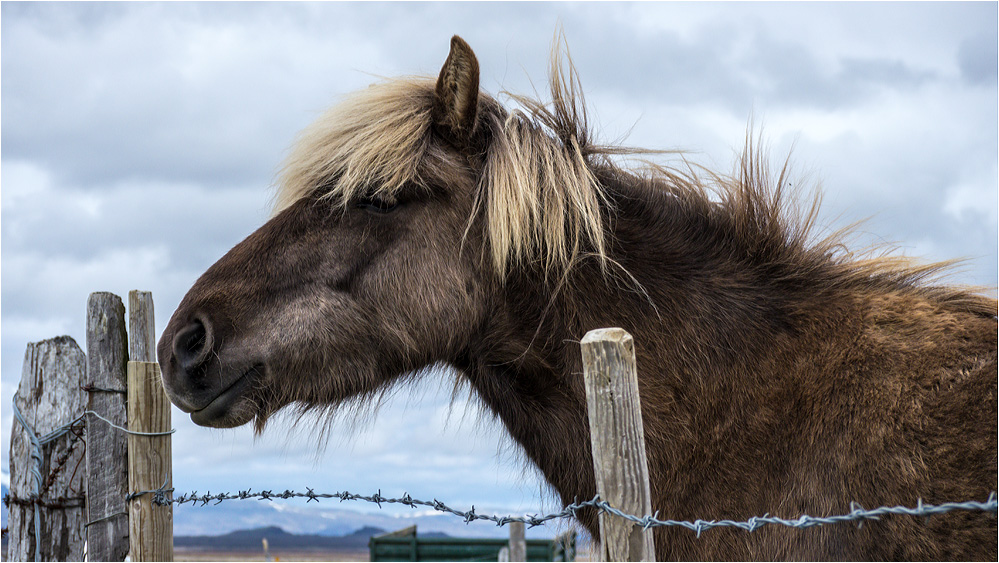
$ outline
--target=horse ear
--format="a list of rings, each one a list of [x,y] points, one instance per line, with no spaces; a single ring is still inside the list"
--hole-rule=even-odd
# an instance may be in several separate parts
[[[470,46],[456,34],[451,40],[450,52],[440,72],[436,85],[435,98],[432,113],[433,122],[439,131],[460,148],[466,147],[471,139],[476,122],[479,87],[479,69],[478,62]]]

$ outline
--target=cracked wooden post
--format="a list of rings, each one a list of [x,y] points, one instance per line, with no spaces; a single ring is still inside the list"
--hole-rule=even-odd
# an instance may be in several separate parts
[[[159,366],[155,361],[155,326],[152,293],[132,290],[129,294],[129,349],[128,376],[128,428],[137,432],[168,432],[171,425],[170,403],[162,384]],[[129,500],[129,535],[131,561],[173,561],[173,505],[154,505],[152,495],[146,494]],[[150,436],[128,435],[129,487],[130,492],[154,490],[163,486],[172,487],[172,436]]]
[[[42,504],[36,512],[33,505],[12,501],[9,507],[9,538],[6,555],[8,561],[37,561],[82,561],[84,554],[84,514],[85,472],[80,465],[83,459],[84,444],[76,432],[72,431],[42,446],[39,470],[42,480],[39,484]],[[39,439],[70,422],[81,414],[86,405],[86,394],[83,389],[86,361],[84,353],[73,339],[67,336],[27,344],[21,379],[14,401],[24,420]],[[15,419],[13,423],[10,446],[10,494],[13,499],[29,500],[34,491],[32,448],[26,429]]]
[[[127,435],[92,414],[86,416],[87,428],[86,464],[88,477],[87,494],[87,560],[92,561],[124,561],[129,549],[128,515],[125,498],[128,490]],[[95,292],[89,296],[87,312],[87,380],[95,389],[90,393],[88,409],[119,427],[126,427],[126,368],[128,356],[124,306],[120,297],[111,293]]]
[[[582,340],[581,344],[591,440],[597,491],[601,499],[623,512],[639,516],[651,514],[651,497],[637,377],[634,342],[630,334],[619,328],[606,328],[589,331]],[[652,530],[645,530],[632,522],[601,511],[599,515],[600,546],[599,561],[655,561]]]

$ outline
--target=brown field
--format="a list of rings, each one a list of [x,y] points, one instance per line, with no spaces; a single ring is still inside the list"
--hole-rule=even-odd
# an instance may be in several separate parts
[[[271,559],[267,559],[262,550],[246,551],[223,551],[207,550],[196,548],[174,548],[174,561],[183,562],[206,561],[218,561],[222,562],[239,561],[331,561],[335,562],[352,561],[369,561],[369,553],[368,549],[358,550],[299,550],[295,551],[285,550],[271,550]],[[576,561],[589,561],[588,552],[582,551],[577,554]],[[0,552],[0,561],[6,561],[6,545]]]
[[[228,551],[206,550],[198,548],[174,548],[174,560],[179,562],[212,561],[228,562],[235,561],[326,561],[336,562],[355,561],[369,561],[369,553],[368,549],[356,550],[271,550],[271,558],[267,560],[262,550],[244,551]],[[5,544],[0,552],[0,561],[6,561],[8,556]]]
[[[282,550],[271,550],[271,561],[369,561],[369,550],[363,550],[300,550],[296,551]],[[262,550],[252,551],[215,551],[190,548],[175,549],[174,556],[174,561],[226,561],[267,561]],[[580,551],[576,557],[575,561],[590,561],[588,551]]]
[[[174,561],[317,561],[369,561],[369,553],[368,549],[358,550],[290,550],[272,549],[270,553],[271,559],[266,559],[263,550],[243,551],[218,551],[195,548],[174,548]]]

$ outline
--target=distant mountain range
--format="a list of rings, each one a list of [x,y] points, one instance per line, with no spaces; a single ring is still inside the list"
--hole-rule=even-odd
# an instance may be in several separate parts
[[[489,522],[478,521],[466,524],[464,520],[449,514],[425,509],[410,509],[387,506],[384,510],[362,511],[343,508],[351,504],[330,500],[309,503],[279,500],[272,501],[250,500],[233,500],[220,503],[178,505],[174,507],[174,536],[219,536],[235,531],[277,527],[289,534],[334,537],[348,536],[365,528],[392,531],[416,525],[421,536],[434,532],[453,537],[508,537],[509,530]],[[527,538],[552,538],[568,528],[569,520],[527,530]],[[478,514],[490,512],[476,507]]]
[[[174,536],[174,546],[178,548],[195,548],[209,550],[248,551],[261,549],[263,539],[267,540],[269,548],[278,549],[321,549],[326,550],[363,549],[368,547],[369,539],[373,536],[385,533],[383,529],[372,527],[363,527],[350,534],[342,536],[328,536],[313,534],[302,535],[289,533],[275,526],[246,530],[240,530],[217,536]],[[447,536],[439,533],[428,535]]]

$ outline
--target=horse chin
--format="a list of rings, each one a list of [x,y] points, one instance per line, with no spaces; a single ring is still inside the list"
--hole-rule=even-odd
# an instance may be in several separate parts
[[[192,421],[201,426],[216,428],[232,428],[244,425],[255,417],[255,411],[245,402],[241,404],[220,413],[213,412],[213,407],[207,407],[200,411],[196,411],[190,414]]]
[[[256,415],[258,410],[249,394],[260,374],[255,370],[250,370],[201,409],[190,412],[190,416],[193,422],[201,426],[220,428],[231,428],[240,426],[252,420]]]

